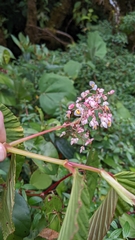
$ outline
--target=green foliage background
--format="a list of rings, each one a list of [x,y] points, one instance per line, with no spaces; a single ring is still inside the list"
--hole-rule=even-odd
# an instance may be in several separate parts
[[[119,25],[115,27],[113,21],[109,21],[96,13],[96,7],[84,0],[84,12],[82,10],[80,1],[73,7],[73,16],[81,29],[77,37],[77,43],[69,44],[65,49],[49,50],[45,44],[40,44],[31,43],[30,39],[21,32],[17,36],[12,30],[14,22],[9,27],[9,18],[7,24],[8,34],[12,32],[12,40],[19,48],[21,53],[17,60],[8,48],[0,46],[0,110],[5,112],[5,124],[9,141],[17,139],[23,135],[19,120],[26,136],[62,124],[65,120],[66,111],[69,103],[73,102],[80,93],[89,88],[89,81],[94,81],[100,87],[104,88],[106,92],[114,88],[115,94],[110,99],[110,104],[113,115],[113,122],[112,127],[106,130],[102,129],[91,131],[91,136],[95,138],[93,144],[85,150],[83,154],[79,153],[79,144],[75,147],[70,146],[68,134],[65,138],[60,138],[61,130],[37,138],[24,143],[20,148],[47,156],[62,159],[67,158],[71,161],[101,168],[116,175],[120,183],[134,193],[135,151],[134,141],[135,137],[135,69],[134,40],[130,46],[134,33],[134,12],[122,17]],[[58,166],[35,159],[17,157],[15,166],[15,158],[8,156],[4,162],[0,163],[1,201],[3,205],[7,195],[11,197],[12,205],[7,207],[13,209],[13,219],[4,208],[3,216],[4,220],[0,227],[6,231],[3,239],[1,231],[0,239],[17,240],[47,239],[37,235],[43,230],[48,228],[60,233],[58,239],[69,239],[69,235],[73,239],[94,239],[91,234],[95,231],[99,233],[97,239],[103,239],[113,240],[114,236],[118,239],[127,239],[135,237],[134,222],[135,217],[133,208],[131,208],[120,199],[117,201],[116,193],[111,189],[105,181],[100,179],[97,174],[88,173],[84,174],[75,173],[74,179],[70,176],[68,170]],[[44,1],[44,10],[46,14],[45,24],[40,10],[41,2],[38,7],[38,13],[40,26],[47,24],[48,14],[52,10],[53,2]],[[3,194],[3,184],[8,184],[11,176],[15,180],[11,188],[16,188],[15,201],[10,188]],[[22,14],[26,18],[26,9],[25,0],[15,5],[15,11],[17,15],[18,7],[24,10]],[[12,126],[8,126],[8,117],[15,122],[20,131],[15,130],[15,136]],[[9,216],[12,232],[3,226]],[[114,207],[111,210],[111,214],[114,218],[109,217],[109,206],[111,200]],[[124,171],[131,171],[131,175],[125,173],[124,177],[116,174]],[[104,221],[111,225],[108,233],[104,226]],[[97,216],[101,215],[98,223],[103,230],[98,232]],[[74,207],[78,202],[78,198],[82,205],[81,209],[78,204],[77,213]],[[94,222],[95,228],[87,226],[89,220]],[[64,222],[63,221],[68,204],[69,205]],[[78,231],[73,232],[75,223]],[[11,114],[10,110],[16,115],[15,119]],[[84,223],[78,220],[84,217]],[[92,10],[87,13],[87,6]],[[7,5],[7,11],[10,4],[10,0]],[[6,30],[6,24],[1,26]],[[9,113],[4,104],[9,108]],[[14,168],[18,169],[15,174]],[[9,15],[12,16],[12,10]],[[11,235],[7,237],[10,231]],[[84,184],[84,176],[86,184]]]

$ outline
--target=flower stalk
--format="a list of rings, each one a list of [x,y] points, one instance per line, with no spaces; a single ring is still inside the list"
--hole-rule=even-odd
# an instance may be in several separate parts
[[[9,145],[13,147],[19,144],[29,140],[35,138],[39,136],[41,136],[48,133],[58,130],[63,129],[61,128],[65,128],[72,125],[71,121],[70,123],[66,123],[62,125],[51,128],[47,130],[45,130],[41,132],[39,132],[35,134],[33,134],[29,136],[19,139],[9,143]]]

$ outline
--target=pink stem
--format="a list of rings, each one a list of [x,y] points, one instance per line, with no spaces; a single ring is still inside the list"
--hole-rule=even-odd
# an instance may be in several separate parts
[[[17,140],[12,142],[8,143],[8,145],[13,146],[15,146],[23,142],[27,141],[31,139],[42,135],[56,130],[60,130],[59,129],[67,127],[73,124],[74,123],[69,123],[59,126],[57,126],[47,130],[41,131],[43,132],[39,132],[35,134],[33,134],[31,135]]]
[[[69,169],[72,168],[70,169],[75,168],[79,168],[85,170],[87,170],[98,173],[99,175],[101,173],[102,169],[95,168],[90,166],[85,165],[72,162],[68,161],[64,163],[64,166]]]

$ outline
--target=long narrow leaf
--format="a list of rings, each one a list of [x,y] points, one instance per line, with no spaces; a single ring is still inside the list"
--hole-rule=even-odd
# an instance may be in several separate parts
[[[16,164],[15,155],[12,155],[11,160],[11,162],[9,172],[8,174],[5,188],[3,192],[2,199],[0,207],[0,223],[2,230],[3,235],[3,239],[6,240],[9,235],[15,230],[14,225],[12,219],[13,208],[14,204],[15,190],[15,180]]]
[[[90,221],[89,235],[87,240],[102,240],[105,235],[107,232],[112,220],[114,215],[117,202],[118,196],[117,198],[117,194],[114,189],[111,189],[108,194],[104,201],[103,202],[91,218]]]
[[[121,172],[115,175],[115,177],[119,183],[129,191],[134,194],[135,194],[135,172],[125,171],[123,172]]]
[[[87,184],[90,196],[90,202],[92,199],[97,185],[98,175],[98,174],[93,172],[88,171],[87,170],[86,175]],[[86,165],[94,167],[98,167],[97,168],[99,167],[99,163],[98,152],[94,150],[92,151],[90,151],[88,156]]]
[[[89,213],[89,194],[87,188],[87,187],[84,181],[84,177],[77,172],[79,171],[76,170],[73,176],[73,185],[71,194],[67,210],[65,217],[59,236],[58,240],[86,240],[88,235],[88,231]]]
[[[13,114],[5,105],[1,104],[0,105],[0,111],[2,111],[4,118],[4,123],[6,130],[7,138],[6,142],[10,142],[18,139],[22,137],[23,137],[23,129],[20,124],[20,123],[17,118],[17,117],[13,115]]]
[[[127,171],[123,171],[125,172],[121,172],[115,175],[115,177],[120,184],[129,191],[134,194],[135,194],[135,173],[133,172]],[[116,216],[120,216],[124,213],[130,210],[130,208],[129,204],[126,203],[123,199],[119,197],[117,205],[115,214]]]
[[[6,142],[10,142],[18,139],[23,137],[24,136],[23,132],[23,128],[21,127],[20,122],[19,122],[17,117],[15,116],[14,115],[5,105],[1,104],[0,105],[0,111],[2,111],[4,118],[4,123],[6,131]],[[17,155],[16,158],[16,179],[18,178],[22,168],[22,166],[24,162],[25,158],[23,156]],[[23,145],[19,145],[20,150],[21,149],[23,149]]]

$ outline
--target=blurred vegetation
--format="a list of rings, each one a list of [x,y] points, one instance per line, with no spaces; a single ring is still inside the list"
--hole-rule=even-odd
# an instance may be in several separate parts
[[[10,0],[0,3],[0,102],[8,107],[18,118],[24,130],[24,135],[29,135],[63,123],[66,119],[65,117],[68,104],[74,101],[79,94],[89,88],[89,81],[94,81],[99,87],[103,87],[106,92],[114,88],[115,94],[110,99],[110,104],[113,115],[113,126],[107,130],[99,129],[90,133],[94,139],[93,144],[85,150],[83,154],[79,153],[79,145],[72,147],[68,141],[68,137],[60,138],[61,130],[55,132],[25,143],[24,146],[27,150],[62,159],[67,158],[78,163],[85,163],[91,152],[96,151],[95,159],[99,160],[96,167],[100,167],[114,174],[123,171],[135,172],[135,66],[135,6],[134,1],[101,1],[87,0],[79,1],[75,0],[67,1],[43,0],[35,1],[31,0],[25,1]],[[42,236],[37,236],[42,229],[49,228],[59,232],[70,196],[72,180],[69,176],[65,180],[59,181],[68,174],[68,170],[47,164],[43,165],[36,160],[26,158],[16,183],[16,204],[29,204],[17,212],[25,210],[22,220],[27,222],[26,226],[20,225],[19,229],[23,229],[22,236],[17,229],[20,218],[15,223],[16,230],[15,235],[7,239],[22,239],[26,240],[43,239]],[[123,204],[121,213],[115,215],[109,231],[104,239],[113,240],[115,235],[115,239],[126,239],[135,238],[135,230],[126,237],[124,225],[128,218],[124,215],[128,210],[132,216],[131,223],[135,217],[133,208]],[[106,196],[108,189],[107,183],[98,178],[96,187],[92,201],[90,211],[90,217]],[[1,185],[4,183],[9,166],[10,158],[0,164]],[[47,198],[41,198],[42,191]],[[47,203],[52,199],[52,205]],[[25,211],[28,216],[25,220]],[[40,172],[44,173],[42,178]],[[22,195],[22,199],[18,192]]]

